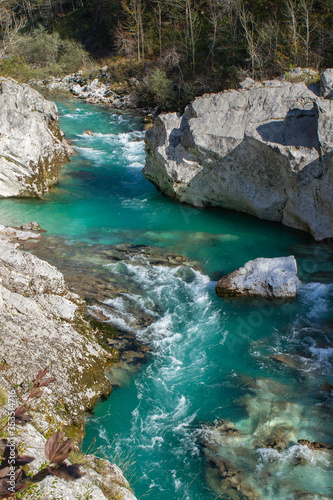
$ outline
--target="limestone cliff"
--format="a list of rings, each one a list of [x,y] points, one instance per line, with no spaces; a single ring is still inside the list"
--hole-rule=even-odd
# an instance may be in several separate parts
[[[217,94],[205,95],[196,99],[187,107],[183,116],[173,113],[163,114],[156,118],[154,126],[146,132],[146,145],[147,157],[144,175],[164,193],[182,202],[201,207],[213,205],[245,212],[263,219],[281,222],[285,225],[310,232],[318,241],[333,236],[333,102],[321,98],[302,83],[293,84],[283,81],[272,81],[257,83],[248,79],[240,90],[232,90]]]
[[[46,99],[27,85],[19,85],[16,81],[0,77],[0,197],[25,196],[38,196],[46,191],[58,182],[59,169],[69,160],[68,147],[63,139],[58,126],[58,114],[56,105]]]
[[[11,387],[17,389],[18,401],[24,400],[30,384],[39,370],[48,366],[51,375],[56,377],[56,381],[44,390],[44,395],[28,408],[33,424],[23,428],[20,438],[23,448],[37,459],[31,465],[36,470],[45,460],[44,452],[45,436],[61,428],[69,435],[81,439],[84,432],[84,413],[86,409],[92,408],[99,397],[107,397],[113,389],[105,373],[108,366],[113,360],[113,351],[99,344],[88,322],[84,320],[81,313],[85,308],[85,303],[79,296],[69,291],[62,274],[52,265],[18,248],[19,241],[41,237],[40,233],[0,226],[0,391],[5,394]],[[126,480],[116,466],[93,457],[83,457],[86,473],[85,477],[74,483],[67,483],[60,479],[55,486],[51,477],[40,483],[39,490],[45,499],[63,498],[69,500],[92,497],[97,500],[105,500],[110,497],[126,500],[135,500]],[[0,406],[0,419],[6,407]]]

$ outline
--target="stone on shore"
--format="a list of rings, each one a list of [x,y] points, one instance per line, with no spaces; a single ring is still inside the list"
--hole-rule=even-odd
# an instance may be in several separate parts
[[[33,414],[35,424],[42,432],[48,432],[52,428],[69,428],[80,437],[83,433],[84,421],[84,410],[92,407],[99,397],[108,396],[112,388],[105,374],[105,366],[112,356],[101,347],[81,317],[81,313],[85,310],[85,303],[79,296],[69,291],[61,272],[53,266],[29,253],[20,251],[12,241],[26,231],[9,230],[0,232],[0,323],[2,327],[0,333],[1,350],[0,363],[2,367],[2,374],[12,383],[23,388],[30,383],[40,369],[52,365],[52,374],[57,375],[57,381],[51,391],[39,400],[39,412]]]
[[[252,296],[270,298],[292,298],[296,296],[297,271],[296,259],[292,256],[287,257],[269,258],[259,258],[248,262],[242,267],[229,274],[222,277],[216,284],[216,292],[219,297]]]

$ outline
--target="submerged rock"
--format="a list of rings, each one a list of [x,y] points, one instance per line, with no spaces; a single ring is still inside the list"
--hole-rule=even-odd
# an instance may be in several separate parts
[[[309,442],[309,441],[305,439],[301,439],[297,441],[299,442],[298,443],[303,446],[307,446],[309,449],[316,450],[333,450],[333,445],[325,444],[327,443],[313,442]]]
[[[322,494],[326,489],[324,475],[322,484],[304,481],[305,474],[316,475],[320,467],[325,471],[329,482],[329,473],[332,460],[332,447],[324,442],[300,440],[300,435],[313,434],[329,439],[331,429],[328,422],[325,423],[326,417],[322,415],[323,420],[316,420],[318,427],[314,427],[314,412],[319,419],[321,412],[317,405],[311,406],[307,397],[305,405],[301,403],[299,394],[291,395],[289,386],[283,386],[274,379],[262,378],[251,379],[247,376],[234,379],[237,384],[246,382],[246,386],[252,389],[250,393],[238,400],[239,404],[244,407],[247,416],[239,419],[235,424],[227,420],[219,420],[212,424],[203,425],[199,433],[206,458],[206,478],[209,485],[223,498],[237,499],[271,498],[274,490],[274,498],[299,498],[293,495],[293,490],[302,488],[304,499],[311,495],[314,484],[320,498],[327,498]],[[296,399],[291,401],[290,396]]]
[[[240,90],[232,90],[198,97],[187,107],[182,117],[175,113],[163,114],[157,117],[153,127],[146,132],[146,146],[147,158],[143,174],[162,192],[180,201],[197,207],[220,206],[248,213],[263,219],[279,221],[288,226],[310,232],[318,240],[333,237],[333,207],[332,196],[333,174],[333,112],[328,101],[319,97],[302,83],[293,84],[285,81],[271,81],[260,84],[247,81]]]
[[[152,325],[157,319],[161,311],[158,305],[142,297],[142,284],[132,278],[132,273],[135,268],[144,270],[153,266],[163,266],[175,269],[175,275],[188,283],[192,282],[195,278],[195,272],[191,267],[198,268],[200,263],[192,261],[177,253],[169,253],[166,249],[156,246],[138,245],[125,243],[114,245],[89,244],[82,242],[69,242],[61,238],[48,236],[44,238],[38,233],[31,233],[38,236],[38,240],[17,239],[23,248],[32,252],[40,258],[47,260],[61,270],[72,292],[77,293],[87,301],[88,307],[86,313],[86,317],[94,328],[94,332],[98,339],[110,349],[115,351],[115,358],[125,365],[131,365],[138,369],[147,361],[149,349],[137,336],[137,332]],[[10,238],[16,238],[11,231]]]
[[[242,267],[227,275],[222,277],[216,284],[216,292],[218,296],[223,297],[246,296],[256,296],[270,298],[287,298],[296,296],[297,268],[296,259],[292,256],[287,257],[270,258],[259,258],[248,262]]]
[[[209,449],[205,449],[205,453],[208,463],[210,466],[206,472],[206,476],[209,486],[223,496],[222,498],[226,498],[234,500],[263,500],[264,498],[257,489],[251,477],[235,466],[232,462],[218,458],[215,454],[211,453]]]
[[[43,231],[39,224],[36,222],[30,222],[21,225],[21,229],[27,230],[38,231]]]
[[[321,390],[330,394],[333,393],[333,385],[327,382],[325,382],[320,388]]]
[[[0,77],[0,105],[1,111],[0,134],[0,197],[25,196],[38,196],[48,191],[48,189],[57,183],[60,169],[66,163],[70,161],[68,147],[60,132],[58,125],[58,114],[56,105],[45,98],[27,85],[20,85],[14,80]]]
[[[292,369],[296,370],[307,371],[310,367],[313,368],[310,358],[306,358],[295,354],[281,353],[278,354],[272,355],[271,354],[270,359],[280,364],[287,366]]]

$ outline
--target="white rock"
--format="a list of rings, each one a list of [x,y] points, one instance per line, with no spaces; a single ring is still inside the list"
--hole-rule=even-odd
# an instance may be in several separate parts
[[[213,205],[246,212],[263,219],[279,221],[288,226],[308,231],[318,240],[333,236],[333,112],[328,101],[318,97],[302,83],[293,84],[282,81],[273,81],[245,90],[234,90],[198,97],[187,107],[183,116],[173,113],[163,114],[156,118],[154,126],[146,132],[146,145],[147,157],[144,175],[164,193],[180,201],[199,207]]]
[[[217,295],[222,297],[239,296],[254,296],[270,298],[291,298],[296,296],[297,272],[297,263],[293,256],[288,257],[270,258],[259,258],[248,262],[242,267],[227,275],[222,277],[216,284],[216,291]]]
[[[0,77],[0,107],[1,111],[0,122],[0,197],[19,196],[37,196],[45,192],[58,182],[58,174],[63,164],[69,162],[69,156],[66,146],[62,141],[58,125],[58,115],[56,105],[46,99],[27,85],[20,85],[13,80]]]
[[[71,87],[72,94],[73,93],[75,95],[81,95],[82,91],[83,91],[83,87],[80,86],[82,85],[76,84]]]
[[[7,364],[6,376],[15,384],[26,384],[34,378],[38,371],[48,365],[52,365],[52,371],[57,377],[53,390],[38,402],[41,409],[36,417],[40,429],[46,432],[49,428],[48,415],[52,417],[54,425],[71,425],[74,417],[78,427],[83,424],[83,411],[94,402],[99,395],[108,395],[111,389],[110,385],[104,373],[105,367],[104,361],[109,356],[93,337],[84,335],[75,329],[83,322],[77,312],[86,306],[80,297],[68,291],[63,275],[56,268],[32,255],[21,251],[6,239],[0,239],[0,275],[2,279],[0,286],[0,325],[1,360]],[[67,413],[60,412],[56,409],[66,407]]]

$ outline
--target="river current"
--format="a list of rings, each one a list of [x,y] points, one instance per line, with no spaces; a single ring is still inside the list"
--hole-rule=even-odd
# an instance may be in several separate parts
[[[331,444],[332,402],[330,385],[333,381],[331,368],[333,321],[333,263],[331,246],[314,243],[309,235],[276,224],[222,209],[199,210],[179,204],[161,195],[141,174],[145,159],[141,119],[129,114],[111,112],[99,107],[75,101],[59,102],[61,126],[77,151],[70,164],[64,167],[58,187],[41,200],[0,200],[0,218],[2,223],[13,225],[35,220],[53,236],[60,236],[70,243],[80,242],[89,245],[147,245],[180,254],[197,263],[196,267],[152,265],[142,256],[130,261],[107,264],[110,273],[126,283],[135,285],[135,293],[119,296],[109,302],[108,317],[111,324],[123,330],[129,329],[133,314],[128,308],[129,301],[155,319],[150,325],[136,328],[136,336],[150,347],[149,361],[138,370],[119,374],[118,385],[108,400],[98,404],[93,415],[87,417],[84,447],[119,463],[125,471],[138,498],[157,500],[209,500],[219,498],[261,498],[267,500],[306,498],[333,498],[333,486],[331,478],[332,450],[309,446],[298,440]],[[254,258],[292,255],[296,256],[300,281],[296,300],[272,303],[261,300],[222,300],[215,295],[214,287],[217,279]],[[82,134],[87,128],[94,133],[90,136]]]

